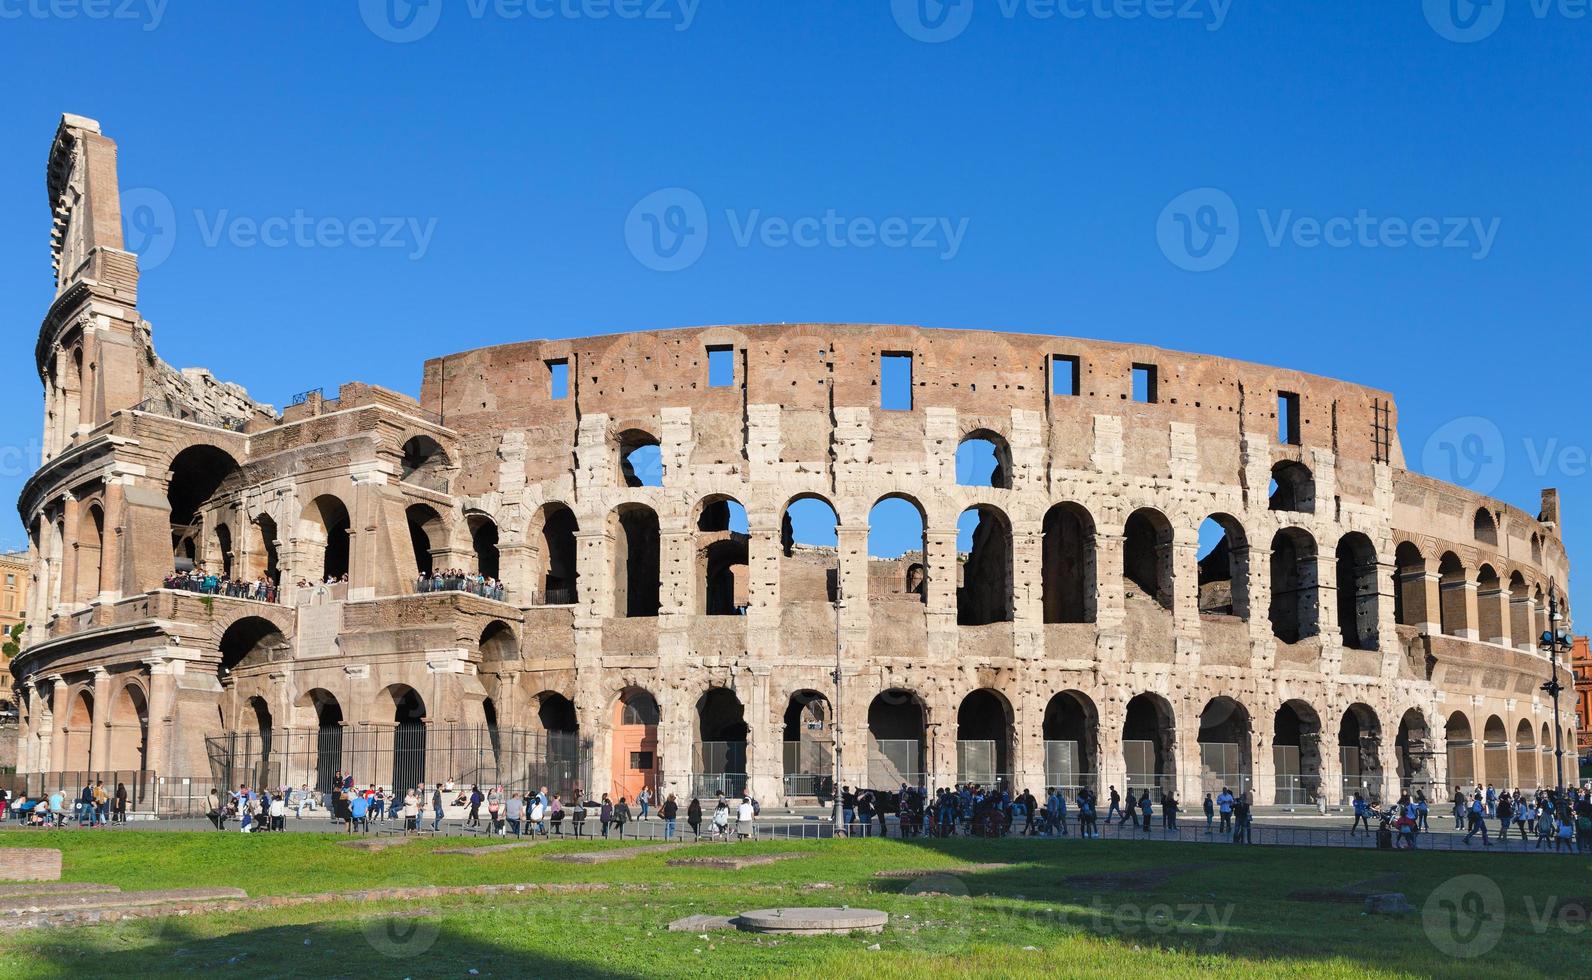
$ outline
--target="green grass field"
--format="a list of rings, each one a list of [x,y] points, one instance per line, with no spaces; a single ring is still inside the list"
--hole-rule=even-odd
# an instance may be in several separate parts
[[[432,854],[433,848],[461,843],[422,841],[374,854],[334,845],[334,836],[69,831],[0,833],[0,846],[54,846],[64,850],[64,879],[117,884],[126,890],[234,884],[257,896],[332,893],[348,897],[311,904],[57,930],[0,933],[0,971],[32,977],[238,972],[245,976],[498,977],[865,976],[1189,975],[1238,970],[1242,976],[1491,976],[1501,971],[1592,976],[1592,937],[1574,901],[1592,906],[1592,878],[1586,858],[1199,846],[1137,842],[842,841],[701,847],[688,854],[805,851],[802,858],[733,871],[665,866],[678,851],[593,866],[547,861],[545,856],[582,845],[555,843],[483,857]],[[669,933],[667,922],[692,913],[728,914],[775,905],[854,905],[887,910],[892,922],[882,936],[774,939],[739,933]],[[522,882],[604,883],[607,889],[567,894],[471,895],[399,901],[364,901],[363,888]],[[1300,888],[1338,888],[1393,874],[1381,887],[1405,893],[1417,911],[1397,917],[1367,916],[1359,904],[1290,899]],[[873,877],[881,869],[947,868],[997,862],[1011,865],[918,884]],[[1479,872],[1498,889],[1467,877]],[[925,888],[968,895],[922,894]]]

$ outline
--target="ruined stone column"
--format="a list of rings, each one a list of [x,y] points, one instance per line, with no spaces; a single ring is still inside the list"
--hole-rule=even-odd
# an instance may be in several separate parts
[[[91,667],[93,695],[93,709],[90,733],[89,768],[95,771],[103,771],[111,768],[108,739],[111,713],[109,671],[103,667]]]
[[[59,773],[64,770],[67,738],[65,731],[67,716],[67,686],[63,676],[58,673],[47,678],[51,685],[51,719],[49,744],[47,748],[49,761],[48,770],[52,773]]]

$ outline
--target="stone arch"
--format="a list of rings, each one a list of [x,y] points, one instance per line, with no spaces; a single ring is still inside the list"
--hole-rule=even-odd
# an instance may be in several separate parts
[[[1274,464],[1271,473],[1271,485],[1267,508],[1273,511],[1287,511],[1305,513],[1315,513],[1316,484],[1311,469],[1301,462],[1292,460],[1283,460]]]
[[[313,785],[318,791],[325,792],[333,788],[336,776],[344,771],[343,752],[346,719],[341,705],[335,695],[323,688],[315,688],[308,691],[298,699],[295,708],[301,724],[315,732],[315,760]]]
[[[1045,749],[1045,780],[1047,789],[1056,788],[1071,797],[1081,789],[1097,790],[1099,765],[1099,717],[1096,705],[1088,695],[1076,690],[1066,690],[1053,695],[1047,703],[1042,724],[1042,733]]]
[[[987,428],[978,428],[964,435],[958,444],[955,456],[955,483],[960,486],[1011,489],[1013,467],[1010,446],[1003,436]]]
[[[1346,708],[1340,720],[1338,741],[1342,779],[1341,801],[1347,803],[1357,791],[1368,800],[1378,800],[1381,796],[1381,764],[1380,759],[1381,723],[1374,709],[1364,703],[1356,702]]]
[[[1013,537],[1010,521],[1000,509],[988,504],[979,504],[965,510],[958,522],[959,538],[966,536],[971,544],[964,559],[959,561],[961,581],[957,590],[958,625],[973,626],[1012,621],[1013,615]]]
[[[1272,593],[1269,614],[1273,636],[1285,643],[1294,643],[1319,633],[1318,563],[1315,539],[1304,528],[1284,527],[1274,535],[1271,549],[1270,572]]]
[[[834,739],[831,704],[824,694],[810,689],[793,692],[788,699],[782,716],[784,759],[784,796],[788,799],[795,797],[831,798],[834,792],[833,765]]]
[[[746,791],[750,743],[750,728],[746,721],[744,704],[734,690],[727,687],[711,686],[698,698],[695,707],[696,728],[693,746],[693,795],[711,797],[721,794],[731,797],[742,796]]]
[[[1542,786],[1544,781],[1538,768],[1538,755],[1535,735],[1530,721],[1522,718],[1517,726],[1515,735],[1516,769],[1517,776],[1515,787],[1529,792]]]
[[[1131,599],[1135,587],[1166,610],[1172,610],[1174,598],[1174,534],[1171,522],[1159,511],[1152,508],[1141,508],[1131,513],[1124,526],[1123,563],[1122,573]]]
[[[110,757],[108,768],[112,770],[141,772],[147,770],[148,712],[148,697],[143,687],[135,682],[129,681],[120,686],[112,698],[109,719],[110,730],[106,741]]]
[[[665,468],[661,453],[661,442],[655,434],[639,428],[627,428],[617,434],[614,440],[616,471],[621,486],[633,488],[642,487],[660,487],[664,486]]]
[[[573,605],[579,598],[577,536],[579,525],[573,510],[562,502],[554,501],[542,504],[532,521],[532,538],[540,538],[540,548],[537,586],[540,590],[538,603],[549,605]]]
[[[1510,763],[1510,752],[1509,733],[1501,717],[1495,714],[1486,719],[1483,729],[1483,776],[1481,781],[1486,785],[1492,785],[1501,789],[1509,783]]]
[[[1004,694],[992,688],[980,688],[971,692],[960,701],[957,713],[957,781],[961,783],[975,783],[985,787],[1011,790],[1015,727],[1012,706]]]
[[[1131,698],[1125,706],[1122,733],[1126,787],[1128,791],[1149,792],[1153,800],[1159,800],[1162,793],[1175,789],[1177,777],[1175,712],[1167,698],[1152,692],[1143,692]]]
[[[1226,513],[1215,513],[1206,518],[1201,527],[1200,539],[1202,547],[1208,536],[1220,535],[1211,544],[1208,552],[1198,558],[1196,571],[1199,592],[1198,607],[1201,614],[1237,616],[1240,620],[1248,620],[1250,615],[1249,591],[1250,547],[1242,523],[1236,518]]]
[[[306,573],[315,582],[351,575],[351,546],[352,524],[348,507],[337,494],[326,493],[315,497],[306,506],[301,515],[299,526],[299,537],[306,551]]]
[[[829,498],[817,493],[804,492],[791,497],[781,509],[780,528],[780,596],[782,602],[838,601],[840,594],[839,580],[838,513]]]
[[[470,535],[471,545],[477,573],[493,580],[500,578],[499,527],[494,518],[482,511],[471,511],[466,513],[466,524]]]
[[[202,540],[202,510],[222,492],[224,486],[241,476],[241,468],[232,454],[216,445],[208,443],[193,443],[175,453],[167,468],[167,500],[170,513],[171,536],[174,556],[199,561],[199,545]]]
[[[1043,619],[1045,623],[1093,623],[1097,614],[1097,556],[1095,523],[1087,509],[1078,503],[1064,502],[1051,506],[1042,522],[1042,597]]]
[[[1441,634],[1452,636],[1465,636],[1469,628],[1466,597],[1468,572],[1456,553],[1449,551],[1442,555],[1439,564],[1439,613]]]
[[[1470,721],[1463,711],[1454,711],[1448,717],[1445,724],[1445,747],[1448,771],[1447,783],[1456,788],[1466,788],[1476,783],[1475,758],[1475,741]]]
[[[105,545],[105,516],[102,503],[96,499],[87,506],[77,543],[77,581],[75,591],[77,601],[83,603],[94,601],[105,588],[103,560]]]
[[[611,740],[613,783],[612,792],[615,798],[634,799],[643,788],[657,787],[662,769],[659,748],[658,729],[660,718],[660,709],[656,698],[645,689],[633,686],[624,688],[616,694],[612,707],[614,723]]]
[[[449,544],[447,523],[440,512],[430,504],[416,503],[407,506],[405,512],[414,566],[410,577],[431,575],[445,570],[441,565],[452,553]]]
[[[291,657],[291,646],[278,624],[265,617],[249,615],[240,617],[227,626],[218,641],[219,663],[218,674],[224,684],[230,683],[232,675],[239,671],[260,667]]]
[[[491,620],[483,630],[478,641],[478,649],[484,662],[499,662],[520,659],[520,643],[512,626],[501,620]]]
[[[1395,620],[1398,625],[1421,627],[1429,623],[1429,611],[1427,607],[1427,570],[1426,561],[1417,545],[1409,540],[1398,544],[1395,553],[1394,592]]]
[[[1476,584],[1477,602],[1477,638],[1483,642],[1498,643],[1508,643],[1504,632],[1504,622],[1507,615],[1507,599],[1499,573],[1491,563],[1482,563],[1477,570]]]
[[[698,587],[698,613],[712,616],[743,615],[749,603],[749,529],[744,505],[734,498],[723,494],[712,494],[700,501],[696,508],[696,570]]]
[[[916,692],[901,688],[891,688],[875,696],[870,703],[867,718],[868,727],[867,780],[870,789],[894,790],[903,784],[915,786],[926,781],[926,750],[928,716],[927,707]]]
[[[609,514],[609,527],[613,538],[612,575],[614,598],[613,616],[621,617],[656,617],[660,609],[660,534],[658,517],[653,509],[641,503],[626,503],[617,507]]]
[[[399,683],[386,686],[378,697],[378,704],[384,695],[392,704],[392,772],[390,785],[396,789],[427,785],[432,781],[427,779],[427,707],[420,693],[408,685]]]
[[[1435,762],[1438,753],[1433,734],[1424,714],[1419,708],[1408,708],[1401,717],[1395,741],[1397,774],[1400,792],[1409,794],[1422,793],[1430,800],[1436,798],[1436,779],[1438,774]]]
[[[1235,698],[1222,695],[1210,699],[1201,711],[1197,738],[1200,754],[1200,792],[1218,793],[1226,788],[1236,796],[1242,796],[1253,788],[1253,745],[1251,717],[1247,708]]]
[[[1486,507],[1477,508],[1473,520],[1473,535],[1476,541],[1489,547],[1496,548],[1498,544],[1498,530],[1496,521],[1490,511]]]
[[[1276,803],[1298,805],[1314,803],[1321,795],[1322,749],[1322,726],[1319,714],[1309,702],[1297,697],[1285,701],[1275,713],[1272,738]]]
[[[66,742],[62,756],[63,768],[66,772],[89,772],[91,764],[90,753],[95,702],[94,693],[87,687],[81,687],[69,695],[65,725],[60,734]]]
[[[883,560],[894,561],[907,567],[899,581],[906,594],[916,594],[920,601],[926,602],[930,581],[937,571],[929,568],[927,557],[927,511],[920,500],[910,494],[898,491],[885,494],[873,502],[868,514],[868,555],[871,563]],[[921,572],[914,582],[910,571],[915,564]],[[911,522],[916,517],[916,531],[911,530]]]
[[[1339,539],[1335,555],[1337,618],[1344,646],[1350,649],[1375,650],[1379,647],[1378,625],[1379,621],[1379,591],[1378,560],[1375,548],[1368,536],[1359,532],[1348,532]]]
[[[400,450],[400,482],[413,484],[444,493],[448,491],[448,472],[453,465],[444,447],[432,436],[425,434],[415,434],[402,443]]]

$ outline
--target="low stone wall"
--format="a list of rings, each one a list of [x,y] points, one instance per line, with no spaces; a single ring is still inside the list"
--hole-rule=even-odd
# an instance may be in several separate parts
[[[62,855],[59,850],[51,848],[0,848],[0,880],[15,881],[55,881],[61,878]]]

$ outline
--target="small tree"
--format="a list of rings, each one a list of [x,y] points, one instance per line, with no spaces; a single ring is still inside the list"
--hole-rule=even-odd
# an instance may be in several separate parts
[[[25,622],[19,621],[6,631],[7,640],[0,647],[0,651],[8,661],[16,656],[20,651],[21,638],[25,630]]]

